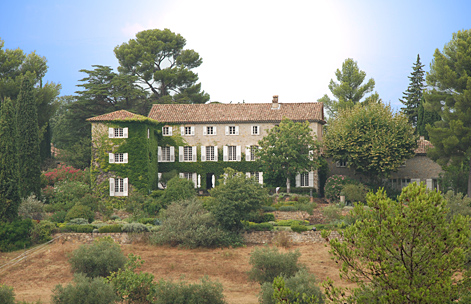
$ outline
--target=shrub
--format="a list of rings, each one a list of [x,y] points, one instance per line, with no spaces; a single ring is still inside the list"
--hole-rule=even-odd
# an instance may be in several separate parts
[[[166,188],[163,194],[160,198],[160,202],[165,206],[166,206],[174,202],[176,202],[188,199],[197,195],[194,188],[193,182],[186,179],[178,178],[180,177],[176,176],[169,180]]]
[[[58,223],[62,223],[65,222],[66,214],[67,216],[67,211],[63,210],[59,211],[57,211],[53,213],[49,219],[52,222]]]
[[[30,232],[33,226],[31,219],[26,219],[24,220],[17,220],[10,223],[6,222],[0,222],[0,251],[4,252],[17,250],[26,248],[31,245]]]
[[[342,218],[341,211],[341,209],[335,205],[332,204],[322,208],[322,213],[326,218],[328,222],[332,222],[338,220]]]
[[[0,284],[0,303],[5,304],[15,304],[15,295],[13,291],[13,288],[6,285],[4,285]]]
[[[297,210],[306,212],[311,215],[313,214],[313,210],[316,206],[317,204],[314,202],[304,202],[300,200],[294,206]]]
[[[94,229],[95,229],[93,225],[68,225],[61,227],[58,229],[62,232],[67,232],[86,233],[92,233]]]
[[[44,203],[36,198],[37,197],[33,194],[28,197],[24,199],[23,199],[18,208],[18,213],[22,218],[29,219],[38,220],[42,220],[42,219],[44,215]]]
[[[39,244],[47,242],[51,240],[52,238],[51,236],[54,231],[56,231],[56,227],[55,224],[49,221],[44,220],[36,224],[34,224],[33,228],[31,231],[31,239],[33,244]]]
[[[255,281],[261,284],[261,285],[266,282],[273,282],[274,278],[282,274],[289,278],[295,275],[294,274],[305,267],[297,262],[301,254],[298,250],[285,253],[286,254],[280,253],[276,247],[261,247],[252,251],[249,262],[252,266],[252,268],[249,272],[249,278],[251,281]]]
[[[348,177],[341,175],[332,175],[332,176],[328,178],[324,187],[324,194],[326,198],[332,202],[336,202],[339,201],[340,194],[345,184],[353,184],[356,182]]]
[[[84,197],[85,197],[87,193],[92,193],[89,185],[85,183],[77,181],[65,181],[57,184],[55,188],[54,194],[52,199],[53,206],[50,207],[55,210],[65,210],[67,211],[71,208]]]
[[[70,221],[71,219],[80,218],[84,218],[88,220],[88,222],[92,222],[94,219],[94,212],[87,206],[80,205],[76,205],[69,210],[65,218],[66,221]]]
[[[300,233],[308,230],[308,227],[304,225],[294,224],[292,225],[291,226],[291,230],[295,232]]]
[[[124,224],[122,227],[122,231],[124,232],[133,233],[137,233],[148,232],[149,230],[147,226],[141,223],[130,223],[128,224]]]
[[[89,207],[92,211],[97,211],[100,202],[99,201],[99,200],[94,194],[90,193],[85,193],[85,195],[77,200],[76,203],[76,205],[81,205]]]
[[[287,248],[291,246],[293,244],[289,235],[286,231],[279,231],[276,235],[273,240],[273,242],[276,246],[281,247]]]
[[[153,304],[171,304],[175,303],[184,304],[225,304],[222,284],[217,282],[211,282],[208,278],[203,278],[200,285],[196,283],[194,284],[183,282],[175,283],[174,282],[161,280],[157,283],[152,292]]]
[[[279,211],[292,212],[297,211],[297,208],[294,206],[282,206],[278,209]]]
[[[265,212],[272,212],[277,210],[275,207],[271,206],[262,206],[261,209]]]
[[[93,245],[82,245],[77,250],[73,251],[69,260],[73,271],[79,273],[83,273],[88,277],[95,277],[99,276],[106,277],[112,272],[116,271],[124,266],[126,258],[122,252],[119,245],[115,243],[111,238],[101,238],[94,241]]]
[[[348,203],[353,204],[358,202],[365,203],[366,201],[366,196],[369,190],[365,185],[361,184],[348,184],[344,186],[341,192],[341,193],[345,195],[345,198]]]
[[[314,275],[309,273],[305,270],[299,270],[294,276],[289,278],[282,276],[285,283],[285,288],[288,288],[291,292],[286,303],[291,303],[306,304],[315,303],[320,304],[324,303],[324,295],[316,283],[316,279]],[[277,304],[276,300],[273,298],[274,294],[274,282],[266,282],[261,286],[261,290],[259,296],[259,303],[264,304]],[[307,299],[313,296],[317,302],[312,302]],[[303,294],[305,295],[303,300]]]
[[[71,219],[68,223],[67,221],[66,225],[88,225],[89,223],[88,219],[82,218],[75,218]]]
[[[459,214],[466,216],[471,216],[471,199],[465,195],[461,193],[454,194],[450,189],[444,196],[444,198],[447,202],[447,206],[449,209],[447,215],[447,220],[451,222],[454,217]]]
[[[82,274],[76,274],[74,277],[74,281],[75,285],[70,284],[65,287],[58,285],[53,289],[53,294],[51,298],[52,304],[75,304],[79,303],[94,304],[111,304],[117,302],[117,297],[113,289],[112,285],[108,284],[101,278],[88,278]]]
[[[56,183],[64,181],[76,181],[85,182],[85,172],[79,169],[76,169],[70,166],[69,167],[62,165],[58,167],[47,171],[42,175],[42,179],[44,179],[47,185],[54,186]]]
[[[176,202],[170,205],[166,211],[166,217],[163,221],[158,232],[151,235],[151,242],[157,244],[168,244],[172,246],[177,246],[179,245],[190,248],[203,247],[214,247],[234,245],[240,241],[240,237],[222,229],[212,214],[205,210],[201,202],[195,198],[186,201]]]
[[[310,222],[306,221],[298,220],[291,219],[289,220],[280,220],[276,222],[276,225],[279,226],[291,226],[295,224],[302,225],[308,224]]]
[[[124,225],[118,224],[114,224],[110,225],[106,225],[98,228],[100,234],[101,233],[118,233],[122,232],[122,226]]]
[[[247,230],[252,231],[270,231],[274,229],[273,225],[269,223],[261,223],[245,222],[246,226],[245,226]]]
[[[273,213],[265,213],[264,215],[263,222],[266,222],[275,221],[275,217]]]
[[[138,220],[139,223],[146,224],[157,225],[155,224],[158,219],[154,218],[142,218]]]

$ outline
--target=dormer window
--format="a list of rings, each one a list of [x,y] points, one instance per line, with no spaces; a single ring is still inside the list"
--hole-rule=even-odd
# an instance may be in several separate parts
[[[165,136],[172,136],[172,127],[168,126],[164,126],[163,128],[162,126],[162,135]]]
[[[257,125],[253,125],[251,128],[251,135],[260,135],[260,127]]]
[[[109,128],[109,138],[128,138],[128,128]]]

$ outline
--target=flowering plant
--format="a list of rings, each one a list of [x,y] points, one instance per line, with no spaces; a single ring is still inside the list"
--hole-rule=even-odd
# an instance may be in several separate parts
[[[325,184],[324,188],[324,192],[326,199],[331,200],[329,201],[334,202],[339,201],[340,194],[344,186],[344,185],[349,184],[356,183],[352,179],[346,176],[342,175],[332,175],[332,176],[328,178]]]
[[[46,180],[47,184],[48,185],[53,186],[57,183],[63,181],[82,181],[85,175],[83,170],[78,169],[74,168],[71,166],[66,166],[62,165],[54,169],[49,170],[43,174]]]

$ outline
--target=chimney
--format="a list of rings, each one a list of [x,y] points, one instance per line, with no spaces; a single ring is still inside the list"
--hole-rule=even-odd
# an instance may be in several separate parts
[[[278,109],[280,108],[280,104],[278,102],[278,95],[274,95],[273,98],[272,102],[272,106],[271,109]]]

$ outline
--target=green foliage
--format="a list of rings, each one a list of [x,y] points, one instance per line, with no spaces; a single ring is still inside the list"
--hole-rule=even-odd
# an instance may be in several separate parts
[[[261,291],[259,295],[259,303],[264,304],[276,304],[280,303],[303,304],[320,304],[324,303],[324,296],[320,289],[317,285],[315,276],[309,273],[305,270],[300,270],[292,277],[288,278],[281,276],[275,278],[273,282],[265,282],[261,287]],[[285,300],[283,303],[282,299]]]
[[[291,226],[291,230],[298,233],[304,232],[310,229],[306,226],[304,225],[294,224],[292,225]]]
[[[305,221],[290,219],[288,220],[280,220],[276,222],[276,225],[279,226],[291,226],[296,224],[300,225],[304,225],[308,223],[308,222],[306,223]]]
[[[6,285],[0,284],[0,303],[7,304],[15,304],[15,295],[13,291],[13,288]]]
[[[249,280],[258,282],[261,285],[266,282],[273,282],[274,278],[280,275],[283,275],[289,278],[295,275],[300,270],[305,268],[305,266],[298,263],[298,259],[302,253],[298,251],[283,253],[279,252],[278,248],[274,247],[257,247],[251,252],[249,264],[253,267],[249,272]]]
[[[94,229],[95,229],[93,225],[86,225],[75,224],[71,225],[68,225],[60,227],[59,230],[62,232],[66,232],[85,233],[92,233]]]
[[[294,122],[286,118],[280,122],[279,126],[276,126],[268,131],[267,135],[262,138],[259,142],[260,150],[256,151],[265,172],[278,172],[283,174],[283,177],[286,182],[287,192],[290,193],[290,177],[295,174],[302,172],[311,171],[318,168],[319,164],[318,158],[319,152],[319,144],[315,139],[314,133],[309,126],[309,122]]]
[[[272,224],[268,223],[260,223],[248,222],[244,221],[244,225],[246,230],[251,231],[272,231],[274,228]]]
[[[345,195],[346,202],[352,205],[355,203],[359,202],[364,203],[366,202],[366,196],[369,190],[365,185],[361,184],[345,184],[341,192]]]
[[[193,182],[186,179],[180,178],[177,175],[168,182],[167,187],[164,191],[163,195],[161,196],[160,201],[163,205],[168,205],[172,203],[192,198],[196,195]]]
[[[363,105],[358,104],[352,108],[339,112],[338,116],[329,122],[329,129],[324,139],[324,144],[327,155],[332,157],[333,161],[346,161],[348,166],[357,172],[365,174],[373,182],[378,184],[380,177],[387,177],[391,172],[396,171],[405,160],[414,156],[417,144],[413,128],[403,114],[393,113],[392,108],[388,105],[379,102]]]
[[[444,173],[440,173],[438,181],[440,188],[447,190],[451,190],[457,193],[467,193],[468,188],[469,174],[469,161],[471,157],[467,157],[461,161],[454,164],[450,164],[444,167],[442,166]]]
[[[121,224],[112,224],[110,225],[106,225],[98,228],[99,233],[118,233],[122,232],[122,229],[123,225]]]
[[[471,66],[469,62],[471,58],[469,51],[471,44],[471,30],[464,30],[454,33],[451,41],[445,45],[441,53],[437,48],[426,79],[428,85],[431,89],[424,93],[426,102],[424,106],[426,110],[437,112],[442,119],[426,127],[426,129],[434,148],[428,152],[429,156],[443,166],[451,164],[456,166],[466,160],[469,176],[469,159],[471,155],[471,130],[470,126],[471,108]],[[468,180],[468,197],[471,193],[471,184]]]
[[[213,282],[206,278],[201,279],[201,284],[195,283],[193,284],[182,281],[177,283],[175,282],[160,280],[155,286],[151,294],[153,304],[171,304],[175,303],[184,304],[225,304],[222,284],[218,282]]]
[[[360,219],[343,231],[343,242],[335,238],[330,240],[331,251],[335,260],[341,263],[341,276],[348,281],[356,284],[356,288],[346,290],[334,286],[331,280],[324,282],[327,297],[335,303],[371,303],[371,298],[381,303],[448,303],[458,298],[460,292],[468,287],[468,277],[465,271],[465,264],[469,250],[469,238],[471,234],[469,229],[470,219],[459,215],[454,217],[451,223],[447,221],[448,208],[445,199],[436,191],[428,191],[423,184],[412,183],[403,190],[397,201],[390,200],[381,188],[376,194],[370,192],[367,197],[369,209],[357,204],[352,213]],[[322,236],[328,238],[328,232],[323,231]]]
[[[287,206],[281,206],[277,209],[280,211],[289,212],[293,212],[299,210],[294,206],[289,205]]]
[[[129,224],[125,224],[122,226],[122,230],[123,232],[134,233],[139,233],[148,232],[149,230],[147,226],[141,223],[127,223]]]
[[[89,224],[89,220],[85,218],[80,218],[80,217],[78,218],[74,218],[67,222],[66,224],[67,226],[72,225],[87,225]]]
[[[116,271],[124,266],[126,258],[122,252],[119,245],[115,243],[111,238],[101,238],[94,241],[93,245],[82,245],[77,250],[73,251],[69,260],[73,272],[82,273],[88,277],[97,277],[99,276],[104,277],[108,276],[112,272]]]
[[[52,239],[51,234],[57,230],[55,224],[49,221],[45,220],[42,221],[34,224],[33,228],[31,231],[31,240],[33,244],[39,244],[47,242],[51,240]]]
[[[138,32],[135,39],[131,39],[128,43],[124,43],[114,49],[115,54],[120,64],[118,71],[122,74],[136,77],[135,83],[143,83],[147,85],[146,89],[152,94],[152,99],[160,103],[206,103],[209,99],[209,95],[201,90],[201,84],[197,83],[198,79],[198,75],[191,70],[201,65],[202,61],[198,53],[193,50],[185,50],[186,41],[180,34],[176,34],[167,29],[161,30],[155,29]]]
[[[215,247],[232,245],[240,240],[238,237],[222,229],[212,214],[205,210],[201,202],[195,198],[185,201],[175,202],[168,207],[165,213],[165,217],[158,231],[152,234],[150,239],[153,244],[168,244],[172,246],[182,246],[190,248],[205,247]]]
[[[80,218],[84,218],[88,220],[88,222],[93,222],[95,214],[94,213],[88,206],[78,205],[76,205],[69,210],[65,218],[66,221],[70,221],[71,219]]]
[[[38,200],[34,194],[32,194],[27,197],[23,199],[22,200],[20,205],[18,208],[18,213],[22,218],[27,219],[42,220],[44,216],[44,204],[42,201]]]
[[[332,204],[322,208],[322,213],[328,222],[331,223],[336,221],[342,218],[341,211],[341,209],[337,206],[333,204]]]
[[[348,177],[343,175],[333,175],[327,179],[324,190],[325,198],[331,201],[332,202],[338,202],[343,188],[346,185],[355,183],[355,181]]]
[[[51,304],[112,304],[117,300],[117,297],[113,290],[113,287],[105,282],[102,278],[98,277],[94,278],[88,278],[82,274],[75,274],[74,280],[75,285],[70,284],[64,287],[61,285],[57,285],[53,290],[53,294],[51,298]]]
[[[424,106],[425,100],[423,96],[419,107],[418,112],[417,124],[416,133],[421,136],[424,136],[424,139],[429,140],[429,136],[427,131],[425,126],[429,125],[433,126],[436,121],[440,121],[441,119],[440,115],[435,111],[430,111],[426,109],[425,108]]]
[[[47,185],[54,186],[56,183],[66,181],[76,181],[85,182],[85,171],[69,166],[60,165],[60,166],[49,170],[43,173],[41,177],[44,179]]]
[[[128,260],[124,266],[116,272],[112,273],[106,278],[107,282],[111,283],[117,295],[123,303],[129,303],[150,304],[152,303],[148,298],[152,289],[155,285],[153,281],[155,277],[151,274],[142,272],[137,273],[136,270],[141,267],[144,262],[140,257],[129,253]]]
[[[471,216],[471,198],[470,198],[460,193],[455,194],[450,190],[443,196],[447,203],[447,207],[449,208],[447,215],[447,219],[450,223],[456,215]]]
[[[263,202],[266,200],[267,194],[260,184],[251,178],[247,178],[246,174],[234,170],[230,168],[226,168],[225,173],[225,183],[217,186],[210,191],[211,196],[214,198],[211,203],[210,209],[221,226],[228,231],[239,231],[243,228],[241,221],[246,219],[247,215],[252,211],[259,210]]]
[[[325,95],[317,101],[323,102],[329,117],[335,117],[340,110],[345,109],[361,102],[361,99],[368,93],[373,91],[375,84],[374,79],[370,78],[367,83],[363,84],[366,76],[365,72],[360,70],[356,61],[348,57],[342,64],[342,70],[337,69],[335,74],[338,82],[337,84],[332,78],[328,86],[331,92],[336,99],[331,99],[326,95]],[[372,98],[377,98],[377,94],[368,97],[366,101]]]
[[[248,214],[247,216],[247,220],[251,222],[258,223],[273,221],[275,221],[275,219],[274,214],[270,213],[264,213],[261,209],[256,211],[255,211]]]
[[[5,252],[18,250],[27,248],[31,245],[30,232],[33,226],[32,220],[28,219],[23,220],[15,220],[11,222],[0,222],[0,251]]]
[[[75,204],[79,204],[83,199],[84,203],[90,197],[86,194],[91,194],[91,189],[89,185],[85,183],[77,181],[69,181],[71,182],[64,181],[66,182],[61,182],[55,186],[53,196],[49,198],[50,205],[45,208],[51,211],[55,211],[62,210],[69,211]]]
[[[413,71],[409,77],[410,81],[409,85],[407,89],[403,94],[403,98],[398,100],[406,106],[401,109],[408,118],[409,122],[412,126],[417,127],[418,125],[418,112],[422,101],[424,85],[424,75],[425,73],[423,69],[424,65],[420,61],[420,57],[421,56],[417,55],[417,60],[414,64]]]

